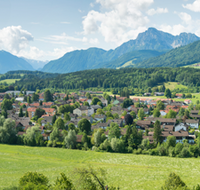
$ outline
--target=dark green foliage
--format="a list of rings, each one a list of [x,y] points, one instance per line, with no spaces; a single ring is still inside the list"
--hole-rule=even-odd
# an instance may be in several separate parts
[[[131,99],[127,98],[123,101],[122,107],[125,108],[127,108],[132,105],[133,105],[133,101]]]
[[[55,123],[56,119],[56,115],[53,115],[52,120],[52,125]]]
[[[34,102],[38,102],[39,100],[39,95],[35,93],[33,93],[32,98],[33,103]]]
[[[161,115],[159,109],[154,109],[153,113],[153,117],[159,117]]]
[[[19,117],[23,117],[24,116],[22,107],[20,107]]]
[[[170,89],[166,89],[165,91],[165,95],[167,98],[171,98],[171,93]]]
[[[199,52],[200,48],[200,41],[197,41],[182,47],[176,48],[170,51],[163,55],[157,57],[151,58],[149,60],[142,62],[137,65],[139,67],[147,67],[145,68],[154,67],[179,67],[189,65],[196,63],[198,63],[200,60],[200,56]]]
[[[55,121],[55,127],[59,129],[63,129],[61,130],[65,129],[65,127],[63,119],[60,117]]]
[[[60,75],[54,78],[45,79],[35,78],[37,77],[23,79],[15,83],[21,88],[25,88],[28,90],[32,90],[50,88],[55,87],[58,89],[84,89],[93,87],[106,88],[104,89],[111,88],[119,88],[119,93],[125,87],[137,89],[136,91],[138,94],[138,89],[143,89],[144,93],[150,87],[155,87],[161,83],[168,82],[178,82],[187,86],[200,86],[199,70],[190,68],[158,68],[142,69],[127,68],[115,70],[113,69],[102,69],[81,71],[73,73],[65,74]]]
[[[2,103],[1,104],[1,109],[5,111],[10,110],[13,108],[12,105],[12,101],[9,99],[4,99]]]
[[[162,142],[161,129],[160,123],[157,119],[154,125],[154,132],[153,137],[155,142],[158,143]]]
[[[45,110],[41,109],[42,108],[37,108],[35,112],[35,116],[38,118],[39,118],[43,115],[45,114]]]
[[[82,119],[78,122],[78,127],[82,132],[85,131],[86,131],[86,132],[88,135],[91,130],[91,123],[85,118],[84,118]]]
[[[131,115],[130,114],[126,114],[124,120],[125,118],[125,124],[127,125],[131,125],[133,123],[133,119]]]
[[[19,185],[22,187],[28,187],[26,186],[30,184],[30,186],[32,185],[36,187],[39,186],[37,187],[43,186],[48,187],[48,185],[49,181],[47,177],[42,174],[35,172],[27,172],[29,173],[25,173],[24,176],[21,177],[19,181]]]
[[[47,102],[53,101],[53,97],[50,91],[48,90],[47,89],[44,93],[44,101]]]
[[[62,190],[75,190],[74,186],[71,181],[64,173],[60,173],[60,177],[56,179],[54,187],[55,190],[57,189]]]
[[[169,177],[167,178],[169,179],[166,179],[165,183],[161,188],[161,190],[176,190],[180,189],[185,186],[187,185],[182,181],[178,175],[174,173],[170,173]]]

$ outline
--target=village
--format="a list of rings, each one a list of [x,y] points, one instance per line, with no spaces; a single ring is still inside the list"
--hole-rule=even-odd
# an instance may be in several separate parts
[[[53,130],[53,125],[56,119],[61,118],[64,122],[64,128],[59,128],[60,132],[63,130],[68,131],[71,129],[78,129],[78,124],[83,118],[90,122],[91,126],[91,131],[87,134],[91,136],[92,134],[100,129],[104,132],[106,138],[108,138],[109,130],[111,123],[117,124],[120,130],[122,136],[126,134],[127,130],[127,125],[135,125],[138,131],[142,132],[142,139],[148,139],[150,143],[154,142],[153,134],[154,132],[154,124],[156,120],[160,121],[161,130],[161,134],[163,142],[166,142],[168,136],[174,136],[176,139],[176,143],[182,143],[186,140],[189,144],[194,144],[196,138],[195,133],[199,131],[199,110],[195,110],[191,100],[187,99],[183,102],[178,102],[171,99],[154,99],[146,97],[142,98],[133,98],[131,99],[126,97],[110,96],[102,92],[84,91],[79,91],[79,93],[63,94],[65,93],[54,93],[52,96],[52,101],[46,101],[44,92],[36,94],[34,91],[27,91],[23,96],[18,97],[20,91],[8,91],[5,93],[0,93],[1,105],[2,105],[3,100],[7,98],[10,99],[14,96],[15,100],[12,104],[12,109],[7,110],[7,118],[14,120],[16,124],[17,136],[23,136],[28,129],[36,125],[39,126],[44,141],[51,141],[50,136]],[[76,130],[76,142],[81,144],[83,136],[82,131]],[[40,115],[35,118],[37,109],[43,109],[42,115]],[[37,94],[37,101],[31,102],[30,101]],[[176,114],[170,117],[168,113],[172,111]],[[65,109],[66,105],[70,106],[70,110]],[[163,95],[162,93],[158,94],[156,92],[156,96]],[[65,116],[66,111],[68,116],[66,120]],[[155,110],[159,110],[159,113],[155,113]],[[23,112],[22,116],[19,112]],[[179,93],[177,96],[181,96]],[[29,102],[27,102],[27,96]],[[131,121],[129,117],[133,119]]]

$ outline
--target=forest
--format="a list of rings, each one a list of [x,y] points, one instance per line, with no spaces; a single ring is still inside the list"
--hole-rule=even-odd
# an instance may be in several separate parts
[[[147,91],[149,87],[152,88],[162,84],[166,82],[177,82],[190,88],[192,93],[199,92],[200,83],[199,70],[191,68],[150,68],[146,69],[140,68],[124,68],[122,69],[100,69],[80,71],[72,73],[64,74],[49,74],[40,72],[37,75],[33,72],[23,76],[21,80],[16,82],[14,85],[17,89],[22,90],[20,89],[34,90],[39,89],[39,90],[47,88],[58,90],[60,89],[65,90],[69,90],[95,88],[106,90],[111,89],[118,89],[119,92],[121,88],[127,87],[133,91],[133,94],[137,94],[136,91],[145,92]]]

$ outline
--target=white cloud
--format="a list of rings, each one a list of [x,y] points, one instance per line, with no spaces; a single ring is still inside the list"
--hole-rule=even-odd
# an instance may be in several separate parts
[[[191,14],[190,16],[188,13],[182,12],[181,13],[177,13],[178,15],[181,19],[181,20],[187,24],[190,24],[192,20]]]
[[[100,3],[102,12],[95,11],[93,10],[89,11],[87,15],[83,19],[83,30],[85,35],[99,32],[103,35],[106,42],[114,42],[118,45],[128,40],[137,36],[138,35],[138,31],[142,32],[146,29],[146,25],[149,21],[148,17],[144,16],[143,12],[155,1],[151,0],[114,0],[96,0],[96,3]]]
[[[166,8],[161,8],[153,9],[154,8],[150,9],[147,11],[147,14],[151,16],[157,14],[168,13],[168,9]]]
[[[20,57],[24,57],[30,59],[35,59],[37,60],[41,58],[45,55],[45,52],[41,50],[40,51],[37,47],[31,46],[27,48],[23,50],[22,49],[19,53],[15,54]]]
[[[200,12],[200,0],[196,0],[191,4],[182,5],[183,7],[192,11],[196,12]]]
[[[33,36],[28,31],[24,30],[23,30],[21,26],[9,26],[0,30],[0,48],[8,51],[12,53],[18,53],[22,50],[28,47],[30,41],[33,41]]]
[[[186,27],[180,24],[176,24],[178,25],[172,25],[174,26],[168,25],[162,25],[158,28],[161,30],[165,32],[170,33],[174,35],[178,35],[183,32],[186,32]]]

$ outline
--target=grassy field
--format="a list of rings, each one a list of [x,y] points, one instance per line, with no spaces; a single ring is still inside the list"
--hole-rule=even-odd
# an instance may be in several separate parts
[[[187,89],[187,86],[182,85],[177,83],[178,82],[167,82],[169,83],[164,83],[165,87],[165,88],[169,88],[170,90],[179,89],[177,88],[182,89],[184,88]]]
[[[189,187],[198,184],[200,180],[200,159],[191,158],[187,159],[164,157],[142,155],[124,154],[104,153],[100,153],[89,151],[70,150],[64,149],[41,147],[32,147],[18,146],[0,145],[0,188],[7,187],[11,185],[17,185],[19,179],[26,171],[37,171],[45,174],[52,181],[62,172],[66,173],[72,180],[76,180],[72,171],[77,167],[84,167],[89,165],[95,167],[103,167],[108,173],[107,179],[109,183],[119,187],[123,190],[135,189],[138,190],[142,189],[146,190],[159,189],[162,185],[170,172],[176,172]]]
[[[199,65],[200,63],[196,63],[195,64],[184,66],[186,69],[188,67],[193,68],[200,69],[200,66]]]
[[[7,84],[11,84],[16,82],[14,81],[19,81],[21,79],[4,79],[6,80],[1,80],[0,83],[2,83],[6,82]]]

